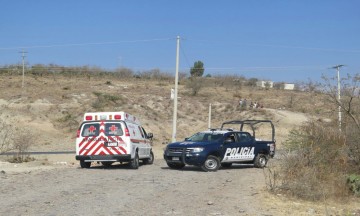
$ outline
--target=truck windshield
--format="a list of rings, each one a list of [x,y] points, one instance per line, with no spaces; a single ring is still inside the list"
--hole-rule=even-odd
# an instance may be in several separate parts
[[[186,139],[187,141],[202,142],[216,141],[222,138],[224,136],[221,134],[210,133],[206,133],[200,132],[202,133],[197,133]]]

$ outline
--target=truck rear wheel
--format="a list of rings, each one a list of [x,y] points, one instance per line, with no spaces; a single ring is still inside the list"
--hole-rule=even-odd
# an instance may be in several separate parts
[[[206,171],[207,172],[213,172],[217,171],[220,167],[220,161],[218,157],[211,155],[210,156],[209,155],[202,166],[201,165],[202,170]]]
[[[152,151],[151,150],[149,158],[145,159],[143,159],[143,163],[144,165],[149,164],[153,164],[154,160],[154,155]]]
[[[268,159],[268,157],[266,155],[262,154],[258,154],[255,158],[254,162],[254,166],[257,168],[264,168],[266,166]]]
[[[91,162],[85,162],[84,160],[80,160],[80,164],[81,168],[90,168],[91,164]]]
[[[134,159],[131,160],[130,164],[130,168],[133,169],[138,169],[139,165],[139,158],[138,153],[136,153]]]

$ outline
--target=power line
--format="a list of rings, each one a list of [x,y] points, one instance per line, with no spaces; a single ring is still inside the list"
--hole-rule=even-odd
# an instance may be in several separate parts
[[[225,41],[203,40],[193,40],[189,39],[189,41],[200,42],[202,42],[212,44],[216,43],[225,44],[237,45],[244,46],[252,46],[269,47],[280,48],[295,49],[312,50],[317,51],[336,52],[343,52],[356,53],[360,53],[360,50],[355,50],[337,49],[329,48],[311,47],[307,47],[291,45],[272,44],[268,44],[248,43],[241,43],[229,41]]]
[[[146,42],[161,41],[172,40],[176,38],[160,38],[158,39],[152,39],[134,40],[128,40],[112,42],[102,42],[84,43],[80,43],[66,44],[62,44],[44,45],[27,46],[13,47],[0,47],[0,50],[4,50],[23,49],[44,48],[63,47],[80,46],[99,45],[109,45],[113,44],[130,43]]]

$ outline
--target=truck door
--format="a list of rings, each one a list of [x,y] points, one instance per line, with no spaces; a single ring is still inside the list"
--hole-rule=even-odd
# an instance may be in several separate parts
[[[254,140],[249,133],[245,132],[237,132],[236,135],[237,141],[238,139],[237,146],[239,148],[238,155],[239,161],[251,161],[254,159],[255,155],[255,144]]]
[[[228,133],[224,135],[224,141],[223,146],[221,150],[222,161],[220,162],[235,162],[237,161],[236,157],[235,157],[238,145],[239,145],[237,141],[237,136],[234,134],[236,133]]]

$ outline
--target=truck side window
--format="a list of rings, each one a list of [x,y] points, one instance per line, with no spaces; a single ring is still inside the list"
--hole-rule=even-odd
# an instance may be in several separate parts
[[[226,142],[235,142],[235,135],[233,134],[229,134],[225,139]]]
[[[250,139],[249,134],[245,133],[237,133],[237,136],[240,143],[244,143],[250,141]]]

